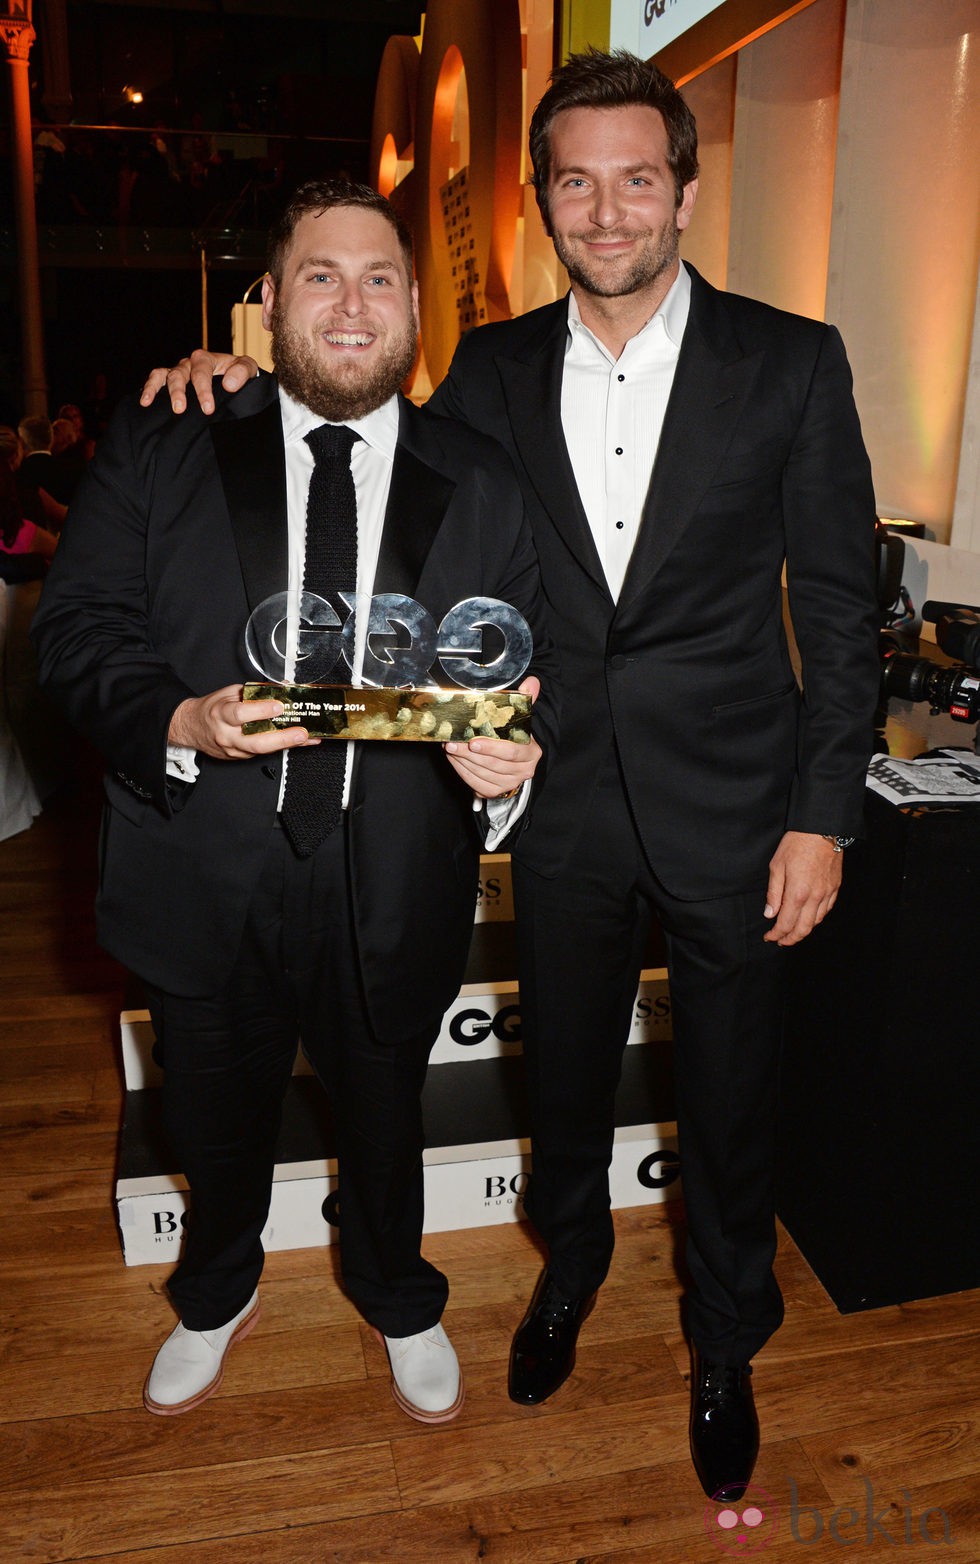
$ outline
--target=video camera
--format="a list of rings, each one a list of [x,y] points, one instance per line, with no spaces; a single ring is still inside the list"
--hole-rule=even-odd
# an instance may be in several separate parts
[[[929,658],[912,655],[901,650],[901,642],[887,629],[883,630],[881,640],[882,674],[882,696],[915,701],[929,700],[931,714],[947,713],[956,720],[972,724],[980,718],[980,607],[930,600],[922,606],[922,620],[935,624],[937,644],[948,657],[962,660],[945,667]]]

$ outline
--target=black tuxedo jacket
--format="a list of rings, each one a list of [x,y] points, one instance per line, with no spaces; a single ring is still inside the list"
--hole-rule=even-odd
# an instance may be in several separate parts
[[[198,757],[201,773],[193,785],[169,782],[165,772],[168,725],[181,700],[257,676],[245,657],[244,626],[253,607],[286,585],[285,462],[276,382],[262,376],[206,419],[194,405],[177,419],[162,398],[149,410],[126,404],[115,418],[75,499],[33,627],[43,681],[109,760],[97,913],[100,942],[122,962],[157,987],[187,995],[211,992],[231,970],[250,894],[276,817],[282,754],[237,762]],[[360,962],[372,1018],[381,1036],[393,1041],[421,1029],[442,1013],[459,986],[471,931],[480,845],[469,790],[456,778],[439,744],[358,744],[349,807],[352,889]],[[399,435],[374,590],[414,595],[439,620],[460,598],[491,595],[515,604],[531,623],[543,689],[534,729],[546,746],[556,663],[543,621],[537,566],[518,483],[506,454],[473,430],[432,417],[401,401]]]
[[[561,423],[560,396],[567,327],[565,299],[508,322],[485,325],[464,338],[429,408],[462,419],[508,446],[518,465],[562,663],[563,702],[559,750],[515,854],[543,874],[556,874],[574,848],[613,733],[633,813],[650,863],[670,892],[686,900],[733,894],[765,882],[767,863],[784,829],[843,834],[858,833],[878,680],[874,554],[875,502],[843,347],[836,329],[713,289],[692,269],[691,309],[636,545],[618,604],[609,593],[573,475]],[[781,575],[785,559],[793,624],[803,661],[802,696],[793,675],[782,617]]]

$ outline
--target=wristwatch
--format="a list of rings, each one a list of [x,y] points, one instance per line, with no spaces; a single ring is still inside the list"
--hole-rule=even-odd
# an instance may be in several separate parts
[[[844,836],[838,835],[822,834],[824,839],[832,844],[834,849],[835,853],[840,853],[846,848],[853,844],[856,838],[852,836]]]

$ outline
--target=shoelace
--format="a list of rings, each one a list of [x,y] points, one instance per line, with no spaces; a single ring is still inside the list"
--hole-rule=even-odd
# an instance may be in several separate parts
[[[704,1373],[700,1390],[702,1395],[716,1401],[729,1394],[738,1392],[740,1376],[743,1371],[742,1368],[719,1364],[702,1362]],[[747,1366],[743,1372],[751,1374],[751,1366]]]
[[[574,1300],[567,1299],[552,1287],[547,1287],[536,1312],[543,1321],[553,1324],[560,1324],[568,1315],[574,1306]]]
[[[395,1349],[398,1357],[404,1356],[409,1349],[410,1344],[417,1340],[418,1336],[401,1339]],[[434,1347],[440,1347],[442,1343],[438,1339],[434,1331],[419,1333],[426,1343]]]

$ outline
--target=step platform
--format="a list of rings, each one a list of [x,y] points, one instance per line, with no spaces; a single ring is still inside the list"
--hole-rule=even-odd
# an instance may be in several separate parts
[[[446,1015],[432,1055],[423,1097],[427,1149],[425,1153],[425,1232],[484,1226],[523,1218],[523,1192],[529,1169],[528,1119],[521,1061],[520,1008],[514,966],[508,863],[502,854],[484,858],[480,900],[464,986]],[[658,963],[642,972],[616,1105],[616,1130],[610,1181],[613,1208],[660,1202],[681,1193],[672,1076],[672,1041],[666,968]],[[125,1262],[134,1265],[177,1260],[188,1206],[187,1187],[181,1175],[172,1171],[161,1122],[160,1071],[153,1058],[153,1033],[148,1013],[136,1003],[120,1017],[126,1093],[116,1189],[117,1213]],[[335,1141],[328,1100],[298,1047],[294,1073],[285,1097],[269,1218],[262,1239],[267,1251],[325,1245],[337,1239],[339,1219]],[[650,960],[662,955],[662,947],[651,943]]]

